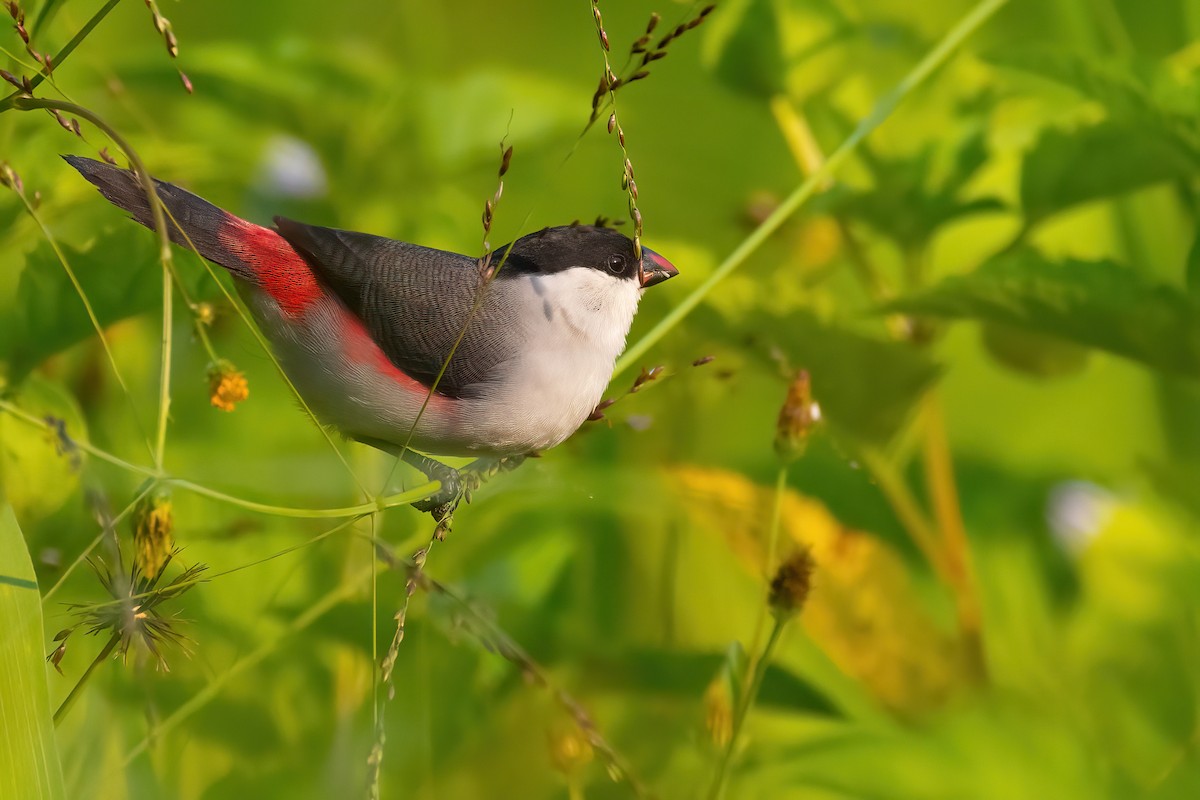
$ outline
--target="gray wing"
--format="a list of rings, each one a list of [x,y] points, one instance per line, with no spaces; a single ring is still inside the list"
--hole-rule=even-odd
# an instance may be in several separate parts
[[[505,310],[490,292],[473,318],[469,315],[479,289],[477,261],[466,256],[366,234],[303,224],[278,216],[274,219],[279,232],[309,263],[317,274],[361,321],[394,365],[426,386],[432,386],[466,325],[467,330],[437,386],[437,393],[455,397],[469,396],[494,375],[495,367],[516,355],[516,341]]]

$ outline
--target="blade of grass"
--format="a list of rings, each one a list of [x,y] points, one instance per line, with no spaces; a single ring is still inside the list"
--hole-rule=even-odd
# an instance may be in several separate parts
[[[43,646],[43,621],[36,577],[24,538],[11,507],[3,503],[0,507],[0,621],[0,726],[3,736],[0,745],[0,796],[8,798],[32,798],[42,800],[65,797],[61,767],[51,718]]]

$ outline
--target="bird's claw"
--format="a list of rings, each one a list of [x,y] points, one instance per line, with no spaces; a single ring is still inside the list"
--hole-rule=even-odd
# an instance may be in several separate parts
[[[525,456],[511,456],[500,458],[481,458],[461,470],[451,468],[430,459],[425,459],[418,465],[432,479],[438,480],[441,486],[438,492],[430,497],[412,504],[418,511],[430,513],[436,523],[434,538],[441,542],[451,529],[453,516],[460,502],[465,501],[469,504],[475,491],[491,478],[500,473],[514,469],[524,460]]]

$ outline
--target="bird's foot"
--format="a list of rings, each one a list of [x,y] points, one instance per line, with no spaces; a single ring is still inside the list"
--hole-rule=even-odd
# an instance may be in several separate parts
[[[480,458],[460,470],[455,469],[433,459],[408,451],[401,457],[432,480],[437,480],[441,485],[439,491],[430,497],[412,504],[419,511],[430,513],[437,524],[434,534],[435,539],[442,542],[452,527],[453,516],[462,500],[470,503],[472,496],[486,481],[500,473],[514,469],[522,463],[526,456],[522,455],[495,458],[491,457]]]

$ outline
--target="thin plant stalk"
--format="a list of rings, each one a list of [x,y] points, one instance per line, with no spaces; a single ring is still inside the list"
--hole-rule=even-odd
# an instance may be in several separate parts
[[[760,656],[756,659],[750,674],[749,680],[734,710],[729,741],[720,756],[708,796],[709,800],[720,800],[723,796],[728,774],[728,767],[736,750],[745,719],[757,696],[765,673],[788,619],[777,615],[768,640]]]
[[[85,671],[55,712],[53,716],[53,722],[57,726],[73,705],[85,685],[97,667],[109,657],[121,638],[119,634],[114,633]]]

